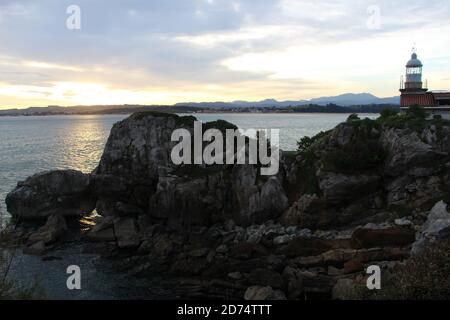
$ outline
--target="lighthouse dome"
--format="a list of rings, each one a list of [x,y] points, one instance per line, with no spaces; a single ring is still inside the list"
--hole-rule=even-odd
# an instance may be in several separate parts
[[[415,53],[413,53],[410,60],[407,62],[406,67],[421,67],[423,66],[421,62],[417,57],[417,54]]]

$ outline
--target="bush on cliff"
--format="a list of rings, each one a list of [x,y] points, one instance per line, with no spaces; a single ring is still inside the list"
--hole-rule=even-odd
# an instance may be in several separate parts
[[[379,125],[374,121],[366,118],[366,119],[359,120],[353,119],[347,124],[353,126],[354,130],[349,142],[339,148],[335,148],[326,153],[323,158],[322,161],[326,169],[332,171],[353,174],[375,169],[383,164],[386,155],[384,150],[379,142]]]
[[[364,282],[357,285],[343,298],[353,300],[446,300],[450,299],[450,238],[442,243],[428,246],[421,254],[414,256],[409,259],[402,265],[398,265],[382,276],[381,289],[372,291],[368,290]]]

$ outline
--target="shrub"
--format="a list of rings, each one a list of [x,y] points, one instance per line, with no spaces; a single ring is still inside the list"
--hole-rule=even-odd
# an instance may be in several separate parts
[[[412,257],[403,264],[397,266],[392,269],[388,273],[384,272],[382,278],[382,286],[381,290],[370,291],[362,284],[356,285],[353,289],[345,298],[349,299],[366,300],[446,300],[450,299],[450,238],[439,244],[428,245],[421,254]]]
[[[420,119],[425,119],[429,116],[428,115],[424,108],[418,105],[411,105],[407,111],[407,116],[408,114],[411,118]]]
[[[380,118],[383,119],[388,119],[388,118],[397,116],[399,112],[397,111],[392,109],[386,108],[387,109],[383,109],[380,113]]]
[[[306,136],[300,139],[301,140],[297,142],[297,151],[300,153],[305,153],[309,151],[312,145],[321,139],[327,136],[329,132],[330,131],[326,132],[322,131],[316,135],[312,137]]]
[[[350,124],[355,128],[350,141],[350,142],[343,146],[331,150],[324,154],[322,161],[327,170],[345,173],[358,173],[363,171],[375,169],[383,163],[386,156],[386,153],[379,142],[379,135],[376,133],[379,125],[375,121],[368,119],[362,119],[364,120],[355,121]]]
[[[306,152],[312,145],[314,141],[314,139],[308,136],[306,136],[302,138],[297,143],[299,153],[300,152]]]
[[[349,122],[356,121],[360,120],[359,116],[356,114],[354,113],[350,115],[349,116],[346,121]]]

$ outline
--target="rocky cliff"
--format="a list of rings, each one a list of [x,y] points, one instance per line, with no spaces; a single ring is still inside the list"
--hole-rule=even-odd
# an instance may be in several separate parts
[[[366,266],[374,263],[388,269],[420,252],[427,243],[447,238],[450,230],[449,214],[445,204],[450,198],[450,125],[442,120],[386,119],[370,120],[350,119],[328,132],[322,133],[302,144],[298,152],[283,153],[279,174],[271,177],[259,176],[257,165],[187,165],[175,166],[170,159],[170,152],[175,143],[169,140],[174,129],[183,127],[192,133],[194,118],[156,113],[138,113],[114,125],[98,167],[90,175],[72,171],[55,171],[38,174],[20,183],[7,197],[8,211],[18,219],[48,218],[47,224],[27,237],[28,249],[40,252],[63,236],[67,226],[57,217],[85,215],[95,208],[102,217],[97,218],[97,224],[85,234],[87,240],[108,244],[108,254],[125,249],[129,257],[121,261],[132,273],[147,276],[160,271],[181,277],[196,277],[193,283],[186,283],[190,296],[218,296],[218,288],[226,288],[232,297],[269,298],[339,297],[350,281],[361,281]],[[220,121],[206,124],[203,128],[236,128],[231,124]]]

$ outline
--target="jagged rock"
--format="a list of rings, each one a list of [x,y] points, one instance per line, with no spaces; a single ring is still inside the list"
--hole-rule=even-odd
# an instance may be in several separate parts
[[[349,243],[347,241],[333,240],[329,240],[317,238],[305,238],[299,237],[289,242],[286,246],[279,249],[279,252],[289,257],[301,257],[317,255],[337,247],[349,247]]]
[[[306,194],[302,195],[298,201],[293,203],[289,209],[284,213],[281,220],[286,225],[291,226],[314,227],[319,227],[328,224],[333,218],[333,211],[324,209],[324,202],[315,194]]]
[[[200,274],[201,271],[205,269],[207,263],[205,259],[180,258],[173,264],[170,270],[171,273],[178,275],[196,275]]]
[[[424,142],[419,136],[417,132],[408,129],[390,128],[386,128],[381,135],[381,140],[388,153],[388,158],[386,159],[385,174],[391,176],[400,176],[405,170],[432,162],[447,154],[444,150],[440,150],[433,145],[433,139],[427,139],[429,143]]]
[[[98,222],[86,235],[87,239],[92,240],[90,241],[107,242],[111,242],[116,240],[116,238],[114,232],[114,218],[112,217],[105,217]]]
[[[230,254],[233,257],[237,259],[249,259],[253,257],[257,257],[266,255],[267,251],[263,246],[259,244],[245,243],[239,243],[232,248]]]
[[[155,237],[154,242],[152,253],[158,256],[166,256],[172,253],[174,249],[175,245],[170,235],[166,234],[160,234]]]
[[[412,248],[412,254],[416,254],[420,253],[427,243],[432,243],[450,237],[450,214],[447,210],[447,205],[444,201],[440,201],[435,204],[428,215],[427,220],[424,224],[421,229],[417,234],[417,239]]]
[[[200,249],[196,249],[189,252],[189,256],[196,258],[203,257],[203,256],[207,256],[209,252],[209,249],[207,248],[198,248]]]
[[[289,242],[295,238],[295,235],[289,234],[285,234],[287,235],[276,236],[278,237],[274,238],[273,242],[275,245],[279,245],[284,244]]]
[[[229,250],[229,248],[225,245],[220,245],[220,246],[216,248],[216,252],[219,253],[224,254],[228,252]]]
[[[74,170],[55,170],[36,174],[17,184],[17,187],[6,196],[7,211],[13,216],[22,219],[44,219],[54,214],[64,216],[77,216],[91,213],[95,207],[95,199],[90,193],[91,182],[90,175]]]
[[[409,249],[403,248],[372,248],[370,249],[335,249],[328,251],[316,256],[300,257],[296,258],[295,260],[298,265],[304,267],[308,267],[328,265],[342,265],[346,262],[353,259],[359,259],[363,263],[371,261],[378,261],[401,260],[407,258],[409,255]]]
[[[56,241],[63,236],[67,229],[67,225],[65,220],[63,216],[57,215],[51,215],[48,219],[45,225],[40,228],[34,233],[30,235],[27,241],[28,244],[32,244],[43,241],[45,245],[51,244]]]
[[[356,283],[355,280],[347,278],[342,278],[344,279],[338,279],[332,290],[332,299],[335,300],[346,300],[352,292],[354,289]]]
[[[282,274],[287,284],[287,288],[288,298],[291,299],[296,299],[300,298],[301,294],[302,294],[304,289],[303,286],[303,277],[302,273],[298,270],[288,266],[284,269],[283,274]]]
[[[232,272],[228,274],[228,277],[235,280],[241,280],[243,277],[241,273],[239,272]]]
[[[170,227],[181,230],[187,227],[207,226],[233,219],[237,224],[245,225],[278,217],[289,205],[281,182],[278,177],[271,177],[264,181],[258,177],[256,165],[219,166],[212,168],[203,165],[177,166],[172,163],[170,155],[176,143],[171,141],[173,130],[183,128],[192,133],[195,117],[180,117],[176,115],[151,112],[135,114],[114,125],[98,168],[93,172],[95,192],[98,198],[97,211],[104,216],[136,216],[146,214],[156,219],[165,220]],[[236,128],[231,124],[224,122],[219,124],[226,128]],[[211,123],[204,126],[214,127],[220,123]]]
[[[396,225],[401,226],[411,226],[412,224],[413,223],[409,220],[405,218],[398,218],[400,219],[395,219],[394,222]]]
[[[41,255],[45,253],[46,251],[46,246],[44,241],[39,241],[27,246],[23,249],[23,253],[25,254],[34,255]]]
[[[354,258],[344,263],[344,266],[343,273],[346,274],[357,272],[361,271],[364,268],[362,259],[360,258]]]
[[[274,301],[281,300],[287,300],[286,296],[284,292],[280,290],[274,290],[273,294],[270,296],[270,300],[276,300]]]
[[[397,228],[379,229],[359,228],[353,232],[352,237],[352,241],[356,248],[362,248],[385,247],[394,246],[404,246],[414,242],[415,238],[415,233],[412,229],[400,228],[395,227]]]
[[[138,247],[140,243],[138,235],[138,230],[137,225],[135,219],[131,218],[118,218],[114,220],[114,234],[116,238],[117,244],[119,248],[134,248]]]
[[[339,203],[348,200],[355,200],[376,190],[380,187],[381,177],[377,175],[366,175],[362,174],[358,175],[353,175],[331,172],[321,172],[318,174],[319,182],[319,186],[323,193],[326,200],[331,203]]]
[[[274,294],[274,290],[269,286],[251,286],[245,291],[244,298],[246,300],[270,300]]]
[[[270,286],[270,287],[278,289],[283,287],[284,286],[284,282],[282,276],[277,272],[269,269],[265,269],[259,268],[258,269],[252,270],[249,275],[249,281],[251,284],[265,286]]]

